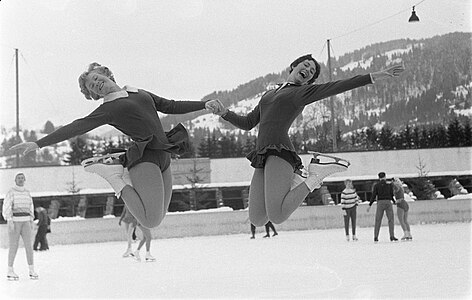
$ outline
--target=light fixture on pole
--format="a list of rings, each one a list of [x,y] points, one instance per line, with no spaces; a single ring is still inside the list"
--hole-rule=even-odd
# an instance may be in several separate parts
[[[415,6],[413,6],[412,13],[412,14],[409,19],[408,22],[419,22],[419,18],[418,17],[416,14],[415,10]]]

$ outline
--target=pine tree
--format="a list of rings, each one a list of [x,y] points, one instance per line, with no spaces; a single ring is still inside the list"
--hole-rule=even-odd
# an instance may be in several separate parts
[[[463,134],[462,128],[460,123],[458,119],[454,118],[449,124],[447,128],[447,138],[448,146],[453,147],[458,147],[462,146],[463,142],[462,140]]]
[[[88,144],[85,136],[79,136],[68,141],[72,150],[66,153],[66,158],[63,159],[64,162],[70,165],[80,165],[81,161],[92,156],[93,156],[93,147]]]

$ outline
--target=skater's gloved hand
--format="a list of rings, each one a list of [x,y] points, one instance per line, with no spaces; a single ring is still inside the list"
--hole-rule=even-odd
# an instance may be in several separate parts
[[[13,146],[7,151],[10,152],[14,152],[19,150],[23,150],[23,153],[21,154],[25,155],[30,152],[39,149],[39,146],[34,142],[22,142],[24,143],[20,143]]]

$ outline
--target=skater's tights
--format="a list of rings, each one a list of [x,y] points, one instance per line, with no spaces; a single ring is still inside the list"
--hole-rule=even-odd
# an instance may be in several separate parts
[[[401,226],[404,232],[410,232],[410,226],[408,222],[408,211],[405,211],[404,209],[397,207],[397,216]]]
[[[292,190],[290,190],[294,172],[293,168],[288,162],[281,158],[276,156],[268,156],[266,163],[264,168],[256,168],[252,177],[249,195],[249,216],[251,223],[257,226],[263,226],[270,220],[272,223],[279,224],[288,219],[291,214],[295,211],[304,200],[310,191],[306,185],[302,183]]]
[[[121,196],[132,214],[142,226],[149,228],[153,228],[159,225],[165,217],[171,199],[172,191],[172,179],[171,168],[167,168],[163,173],[158,166],[152,163],[147,162],[143,162],[138,164],[129,170],[130,177],[133,187],[127,185],[122,191]]]
[[[27,261],[28,265],[33,265],[34,263],[33,259],[32,236],[32,221],[26,221],[24,222],[14,222],[14,229],[8,232],[9,236],[9,243],[8,266],[13,267],[14,262],[17,252],[19,245],[20,235],[23,241],[26,253]]]

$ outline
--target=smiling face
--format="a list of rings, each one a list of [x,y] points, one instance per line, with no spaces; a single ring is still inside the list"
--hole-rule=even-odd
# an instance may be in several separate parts
[[[119,88],[116,83],[107,77],[103,75],[96,72],[90,72],[85,78],[85,87],[92,93],[94,93],[102,97],[110,93],[115,92],[120,89]]]
[[[301,85],[307,84],[310,79],[312,79],[315,74],[316,70],[316,66],[314,61],[312,60],[307,59],[298,64],[298,65],[294,66],[290,74],[289,73],[288,81]]]

